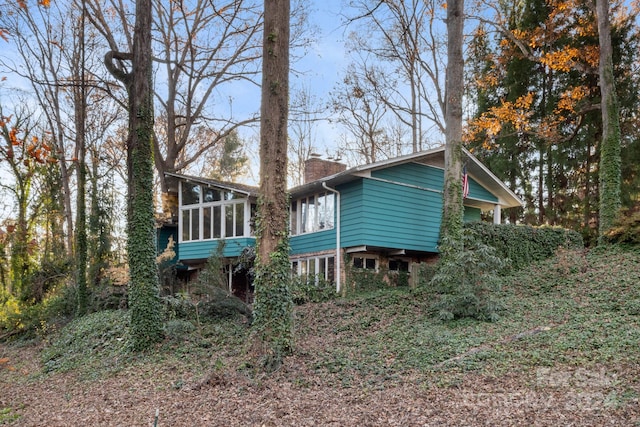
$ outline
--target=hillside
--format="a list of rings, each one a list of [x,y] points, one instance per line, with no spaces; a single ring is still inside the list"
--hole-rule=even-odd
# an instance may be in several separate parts
[[[556,258],[536,265],[504,279],[503,298],[506,308],[498,322],[488,323],[466,320],[441,323],[428,313],[427,293],[401,287],[318,304],[309,304],[296,308],[296,351],[279,371],[269,376],[260,373],[247,362],[246,352],[249,329],[241,318],[234,322],[187,323],[175,320],[168,325],[168,338],[151,354],[134,356],[126,352],[126,312],[97,313],[75,322],[59,332],[43,330],[39,342],[4,344],[0,348],[0,424],[20,426],[49,425],[152,426],[157,408],[159,426],[303,426],[582,425],[638,425],[640,421],[640,380],[637,375],[640,362],[640,253],[615,249],[609,251],[561,252]]]

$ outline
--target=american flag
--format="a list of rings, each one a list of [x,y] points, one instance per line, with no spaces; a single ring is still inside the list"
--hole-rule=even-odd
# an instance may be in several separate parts
[[[469,193],[469,180],[467,172],[466,165],[463,167],[462,184],[462,188],[463,198],[467,198]]]

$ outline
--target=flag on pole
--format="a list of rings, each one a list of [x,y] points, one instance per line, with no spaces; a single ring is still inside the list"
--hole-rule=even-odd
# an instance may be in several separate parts
[[[467,165],[463,166],[462,186],[462,190],[463,198],[467,198],[467,197],[469,193],[469,180],[467,172],[466,166]]]

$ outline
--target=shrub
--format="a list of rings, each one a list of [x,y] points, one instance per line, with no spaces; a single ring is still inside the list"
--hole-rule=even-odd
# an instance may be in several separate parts
[[[584,248],[582,237],[578,232],[558,227],[537,227],[507,224],[493,224],[481,222],[465,224],[466,234],[472,233],[483,243],[494,248],[501,259],[510,259],[510,266],[515,269],[520,269],[534,262],[546,259],[554,255],[558,248],[579,249]]]
[[[16,297],[0,292],[0,328],[0,336],[13,336],[19,334],[33,337],[35,333],[42,334],[42,325],[61,323],[66,323],[75,312],[77,303],[75,287],[66,285],[59,289],[51,290],[49,295],[36,304],[23,301]]]
[[[62,257],[62,258],[50,260],[43,260],[39,268],[29,274],[25,283],[22,297],[24,301],[31,301],[37,304],[41,302],[49,295],[55,292],[56,288],[61,286],[70,281],[73,262],[70,258]]]
[[[300,305],[312,302],[314,303],[328,301],[336,296],[336,292],[335,285],[328,281],[321,279],[316,280],[302,276],[295,276],[292,280],[292,297],[295,305]]]
[[[103,366],[112,361],[116,361],[129,351],[130,345],[128,340],[130,319],[128,312],[121,310],[96,312],[76,319],[60,330],[51,344],[43,350],[42,356],[46,371],[58,371],[62,372],[71,370],[81,366],[87,366],[93,364]]]
[[[356,293],[362,291],[369,291],[383,289],[387,288],[389,285],[386,279],[386,271],[376,271],[369,269],[358,268],[354,267],[350,256],[345,256],[344,263],[346,282],[344,288],[344,294],[348,293]]]
[[[443,254],[436,273],[430,283],[432,289],[436,294],[436,300],[431,308],[436,311],[440,320],[447,320],[466,317],[494,321],[498,319],[501,306],[497,294],[500,290],[500,280],[497,273],[505,268],[505,261],[499,257],[495,249],[479,241],[473,233],[466,233],[463,237],[463,247],[461,251],[446,250],[448,242],[444,238],[441,246]]]
[[[187,339],[189,335],[196,331],[196,327],[191,322],[184,320],[179,319],[175,319],[167,322],[164,328],[165,335],[169,340],[176,341],[183,341]]]
[[[10,332],[23,329],[24,328],[23,315],[24,308],[22,303],[16,298],[7,294],[0,299],[0,329],[9,331]]]
[[[622,210],[618,218],[611,229],[603,236],[606,243],[616,243],[626,245],[631,245],[635,246],[640,245],[640,204],[631,210]]]

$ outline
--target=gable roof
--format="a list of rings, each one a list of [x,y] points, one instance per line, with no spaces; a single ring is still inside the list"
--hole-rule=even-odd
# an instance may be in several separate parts
[[[409,154],[364,165],[360,165],[346,170],[290,189],[291,196],[296,197],[324,189],[324,186],[334,187],[356,179],[371,176],[371,172],[407,163],[419,163],[437,168],[444,169],[444,145],[440,147],[424,151]],[[473,155],[467,149],[462,148],[463,161],[466,165],[468,175],[498,198],[498,204],[505,208],[524,206],[524,202]],[[494,205],[485,201],[469,198],[465,199],[465,205],[488,209]]]
[[[250,197],[258,197],[259,193],[259,188],[242,184],[228,182],[212,179],[193,176],[173,173],[166,172],[165,175],[180,179],[186,181],[200,184],[212,187],[216,187],[225,190],[244,194]]]

